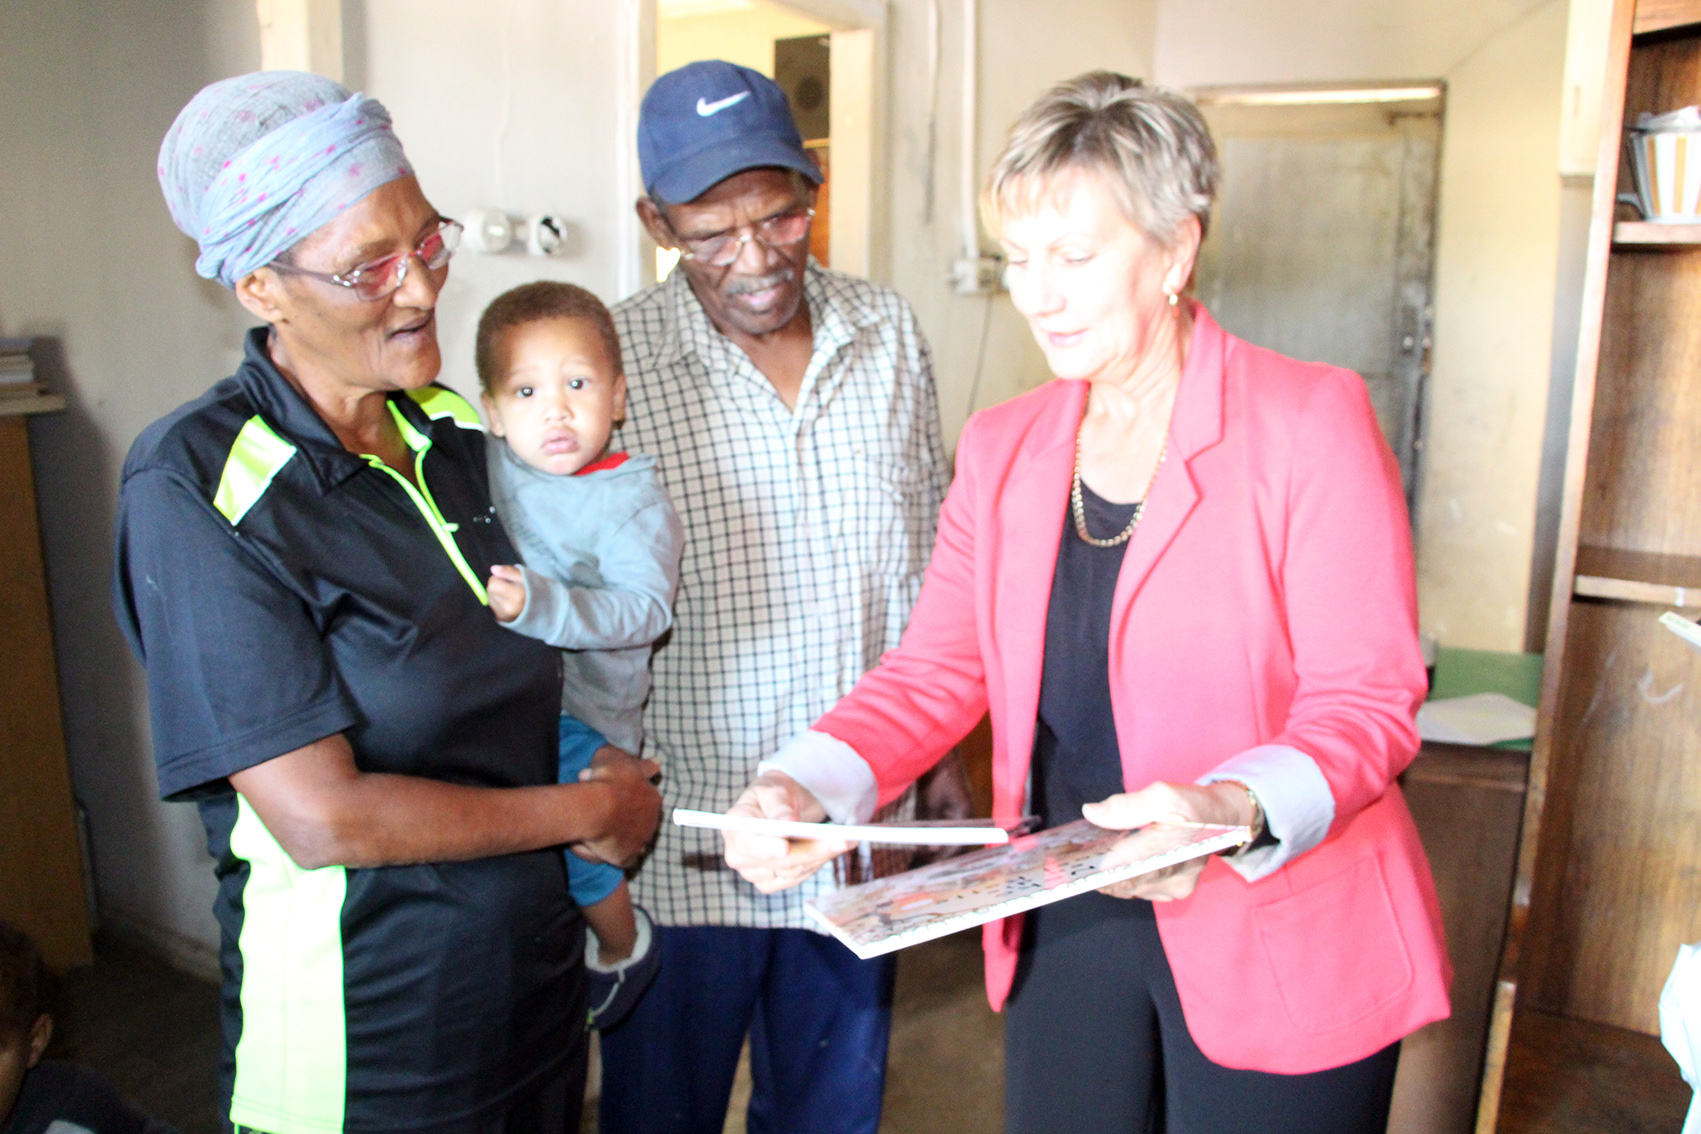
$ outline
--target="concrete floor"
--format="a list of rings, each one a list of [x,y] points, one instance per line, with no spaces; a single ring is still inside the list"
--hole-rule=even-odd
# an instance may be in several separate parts
[[[220,1047],[217,991],[214,985],[170,967],[150,954],[121,941],[97,940],[95,964],[69,974],[55,1009],[55,1029],[48,1056],[82,1063],[104,1073],[137,1107],[188,1134],[219,1134],[215,1069]]]

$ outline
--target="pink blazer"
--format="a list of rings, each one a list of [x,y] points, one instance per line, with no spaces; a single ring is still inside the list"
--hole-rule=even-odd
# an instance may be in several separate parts
[[[1323,843],[1253,884],[1213,858],[1190,899],[1157,905],[1158,924],[1193,1039],[1219,1065],[1281,1073],[1311,1072],[1358,1060],[1447,1013],[1450,970],[1429,866],[1395,778],[1417,751],[1414,715],[1426,683],[1416,639],[1413,555],[1398,474],[1359,378],[1347,370],[1290,360],[1230,337],[1198,306],[1196,326],[1172,418],[1169,451],[1123,564],[1112,604],[1110,682],[1126,788],[1194,780],[1259,744],[1288,745],[1315,759],[1333,795],[1336,816]],[[1048,598],[1063,528],[1086,383],[1056,380],[968,421],[923,589],[903,641],[814,727],[848,744],[872,766],[884,804],[926,770],[991,711],[995,814],[1023,813],[1041,679]],[[1002,1008],[1015,972],[1021,918],[985,926],[986,981],[993,1008]]]

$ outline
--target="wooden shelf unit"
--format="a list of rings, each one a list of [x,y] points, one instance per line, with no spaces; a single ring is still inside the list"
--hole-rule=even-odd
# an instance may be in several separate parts
[[[1651,249],[1682,249],[1701,245],[1701,224],[1670,224],[1641,221],[1621,221],[1614,224],[1612,241],[1615,249],[1644,248]]]
[[[1683,607],[1701,606],[1701,556],[1677,555],[1623,551],[1600,547],[1580,546],[1577,551],[1573,590],[1575,596]]]
[[[1696,0],[1641,0],[1635,7],[1633,33],[1638,36],[1667,32],[1701,23],[1701,3]]]
[[[1614,221],[1616,193],[1632,185],[1621,133],[1643,111],[1658,113],[1701,102],[1701,0],[1616,0],[1609,42],[1546,663],[1514,884],[1487,1048],[1476,1134],[1496,1131],[1509,1048],[1515,1046],[1515,1012],[1657,1034],[1657,998],[1681,942],[1701,938],[1701,751],[1695,741],[1701,719],[1701,656],[1657,625],[1662,605],[1701,606],[1701,258],[1680,251],[1701,242],[1701,228]]]

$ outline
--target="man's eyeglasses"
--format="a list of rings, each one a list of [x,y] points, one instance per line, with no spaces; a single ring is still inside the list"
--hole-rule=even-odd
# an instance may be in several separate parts
[[[411,253],[391,255],[341,273],[327,273],[303,268],[281,260],[273,261],[269,266],[275,270],[309,277],[351,290],[362,301],[374,301],[389,296],[401,287],[407,276],[409,263],[416,257],[429,271],[444,267],[457,249],[463,229],[461,224],[451,219],[439,217],[437,228],[423,239]]]
[[[753,239],[766,247],[776,249],[794,245],[805,238],[815,213],[814,208],[804,207],[789,210],[740,227],[701,237],[684,237],[674,232],[682,259],[688,259],[714,267],[729,267],[739,258],[745,245]]]

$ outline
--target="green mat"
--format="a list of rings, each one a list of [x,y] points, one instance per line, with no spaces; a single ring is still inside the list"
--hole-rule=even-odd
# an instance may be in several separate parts
[[[1440,647],[1437,652],[1436,674],[1430,698],[1439,699],[1488,692],[1498,692],[1529,706],[1538,707],[1544,655],[1533,653],[1517,653]],[[1504,742],[1493,747],[1529,751],[1533,745],[1530,740]]]

